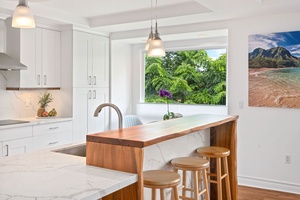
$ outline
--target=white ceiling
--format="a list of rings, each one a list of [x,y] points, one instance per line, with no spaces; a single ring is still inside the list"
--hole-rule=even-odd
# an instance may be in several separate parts
[[[184,25],[203,22],[254,16],[269,15],[279,13],[298,12],[300,7],[300,0],[157,0],[157,13],[155,8],[155,0],[153,0],[153,8],[151,12],[151,0],[28,0],[28,4],[33,11],[35,18],[39,20],[46,20],[57,25],[72,24],[84,27],[88,27],[100,32],[107,34],[126,31],[132,31],[146,29],[150,28],[151,13],[153,18],[157,15],[159,27],[163,27],[180,25]],[[4,19],[12,15],[13,11],[18,3],[18,0],[0,0],[0,18]]]

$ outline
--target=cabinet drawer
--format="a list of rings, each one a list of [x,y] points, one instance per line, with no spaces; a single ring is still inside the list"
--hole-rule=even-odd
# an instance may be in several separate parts
[[[46,124],[41,125],[33,126],[33,136],[43,135],[46,134],[53,133],[57,133],[61,132],[68,131],[72,130],[72,121],[67,121],[69,122],[61,122]]]
[[[21,138],[32,137],[32,126],[23,126],[25,127],[12,128],[4,129],[0,130],[0,141],[12,140]]]
[[[49,148],[53,147],[70,143],[72,143],[72,131],[65,131],[63,132],[51,133],[49,134],[41,135],[33,137],[33,145],[34,149],[38,149]]]

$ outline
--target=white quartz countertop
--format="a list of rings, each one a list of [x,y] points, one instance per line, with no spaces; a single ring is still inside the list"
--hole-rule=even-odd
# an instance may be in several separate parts
[[[136,182],[138,178],[136,174],[122,172],[101,168],[85,165],[85,157],[74,156],[61,153],[53,152],[50,150],[39,150],[41,151],[32,152],[16,156],[0,158],[0,199],[3,200],[59,200],[68,200],[72,199],[77,200],[96,200],[105,196],[113,192],[121,189]]]
[[[23,118],[13,119],[16,120],[28,121],[28,123],[24,123],[8,125],[4,125],[0,126],[0,130],[3,129],[14,128],[27,126],[38,125],[52,123],[62,122],[67,121],[71,121],[72,119],[72,118],[54,117],[42,117],[38,118]]]

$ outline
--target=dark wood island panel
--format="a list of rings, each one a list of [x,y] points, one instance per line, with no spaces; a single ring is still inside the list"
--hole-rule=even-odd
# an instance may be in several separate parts
[[[137,126],[87,135],[87,151],[86,164],[111,169],[138,174],[140,178],[138,182],[106,197],[102,200],[143,200],[143,179],[142,174],[143,170],[144,150],[145,147],[166,141],[171,139],[180,137],[199,131],[206,129],[210,129],[210,144],[211,146],[215,145],[229,148],[231,152],[229,159],[230,181],[231,185],[232,199],[237,200],[237,166],[236,161],[237,157],[236,152],[236,128],[238,116],[210,115],[201,114],[191,116]],[[212,200],[217,199],[213,192],[211,198]]]

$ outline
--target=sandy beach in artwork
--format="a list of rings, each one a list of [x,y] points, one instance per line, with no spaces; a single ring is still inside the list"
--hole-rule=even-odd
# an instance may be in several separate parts
[[[250,68],[248,72],[249,78],[249,106],[260,107],[277,107],[296,108],[300,108],[300,84],[298,85],[294,82],[290,80],[270,78],[266,72],[273,70],[279,70],[281,69],[259,68],[261,69]]]

